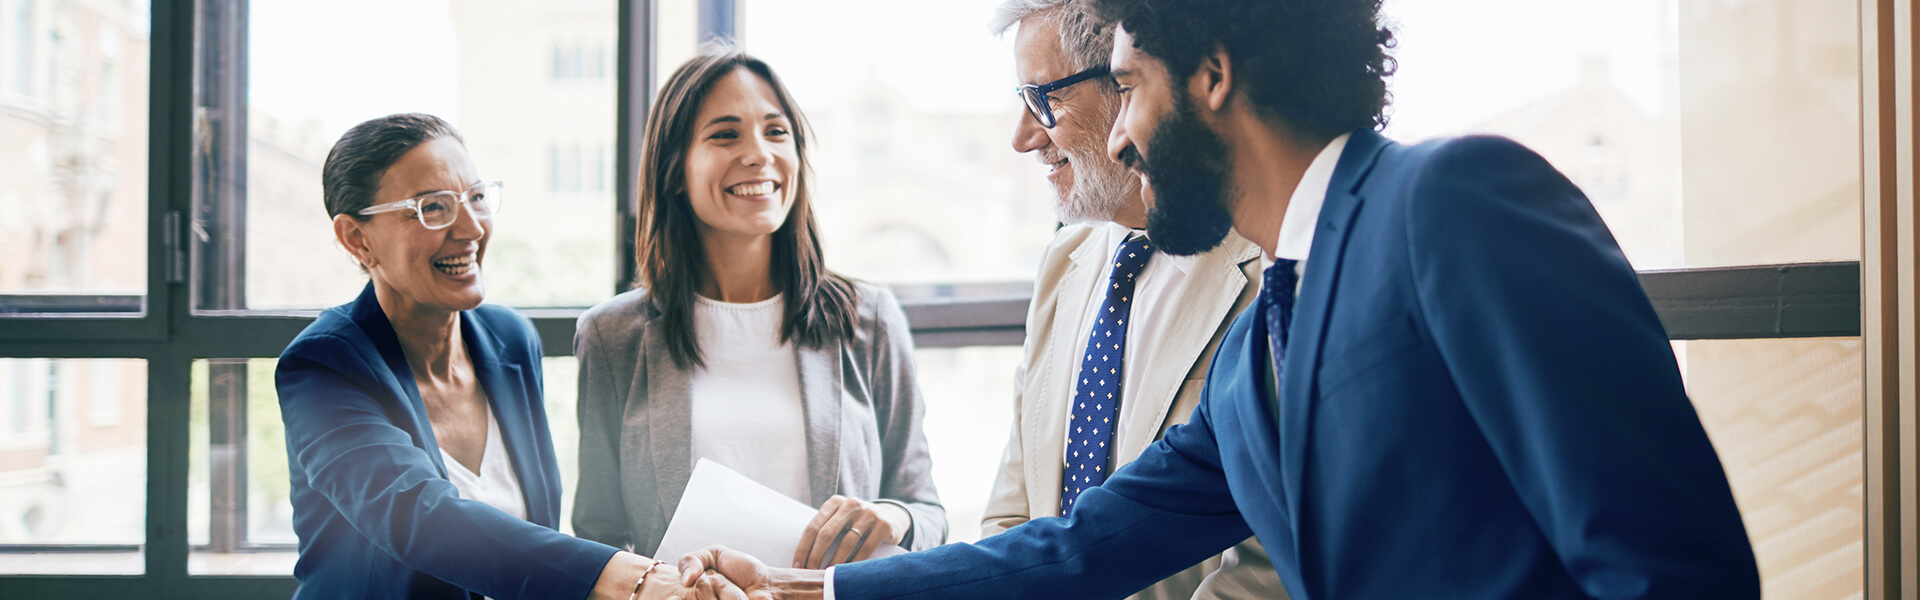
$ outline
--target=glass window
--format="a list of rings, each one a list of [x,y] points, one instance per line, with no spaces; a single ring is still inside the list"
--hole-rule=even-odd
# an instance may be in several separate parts
[[[15,0],[0,4],[0,102],[0,256],[0,295],[35,294],[26,312],[74,312],[118,305],[137,312],[139,304],[60,297],[142,295],[146,286],[147,194],[148,8],[145,2],[85,3]]]
[[[916,355],[920,389],[926,401],[925,427],[933,464],[935,484],[947,514],[950,543],[977,541],[980,536],[980,526],[992,485],[998,473],[1013,417],[1014,371],[1020,361],[1021,347],[1015,346],[918,349]]]
[[[1763,581],[1763,596],[1771,598],[1858,598],[1863,592],[1865,554],[1863,389],[1864,355],[1859,339],[1682,341],[1674,344],[1683,365],[1689,393],[1724,466],[1755,551]]]
[[[1859,8],[1853,3],[1783,0],[1684,3],[1677,0],[1491,0],[1460,5],[1402,0],[1389,0],[1383,5],[1398,39],[1389,135],[1404,141],[1467,133],[1493,133],[1515,138],[1542,154],[1586,192],[1637,269],[1654,269],[1860,258]]]
[[[274,382],[275,358],[198,360],[193,363],[188,497],[189,572],[196,575],[290,575],[297,556],[284,429]],[[564,486],[562,493],[561,531],[571,533],[570,515],[577,478],[577,361],[570,356],[543,359],[547,414]]]
[[[255,3],[250,10],[248,193],[246,267],[247,308],[320,308],[344,303],[358,294],[366,280],[335,240],[323,206],[319,174],[326,155],[342,132],[367,119],[399,112],[426,112],[445,118],[459,129],[482,178],[505,181],[511,199],[495,221],[487,258],[489,302],[527,306],[588,306],[614,293],[613,199],[610,182],[579,185],[579,177],[608,176],[582,163],[580,148],[613,147],[615,80],[597,75],[616,37],[616,3],[610,0],[551,3],[501,1],[400,3],[354,0],[334,3]]]
[[[813,193],[828,265],[848,275],[886,283],[924,284],[1030,281],[1055,228],[1051,190],[1037,161],[1012,149],[1011,140],[1017,119],[1026,118],[1012,88],[1016,85],[1011,38],[997,39],[986,29],[999,0],[944,2],[882,2],[808,3],[749,0],[741,13],[746,50],[768,61],[783,78],[814,127],[812,160],[816,175]],[[860,32],[855,35],[820,36],[822,31]]]
[[[136,359],[0,359],[0,574],[140,574],[144,569],[146,466],[146,362]]]

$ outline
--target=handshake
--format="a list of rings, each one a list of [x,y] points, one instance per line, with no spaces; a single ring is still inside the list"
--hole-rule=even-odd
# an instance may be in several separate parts
[[[727,599],[820,598],[824,592],[824,572],[815,569],[869,559],[882,544],[896,544],[911,525],[911,515],[895,505],[868,502],[836,495],[823,505],[806,526],[793,553],[792,569],[773,569],[751,554],[716,544],[685,554],[675,569],[663,561],[650,561],[624,552],[615,562],[627,562],[633,570],[645,567],[640,577],[603,577],[602,583],[636,582],[630,591],[596,585],[597,597],[657,600],[662,599],[692,600]],[[615,565],[610,564],[607,574],[612,575]]]
[[[681,557],[676,572],[650,570],[631,596],[632,600],[807,600],[824,598],[826,571],[799,569],[777,569],[769,567],[750,555],[721,546],[712,546]]]

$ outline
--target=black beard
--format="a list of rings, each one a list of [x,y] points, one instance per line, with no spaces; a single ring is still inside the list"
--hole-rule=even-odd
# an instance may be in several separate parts
[[[1160,251],[1174,255],[1195,255],[1218,247],[1232,227],[1231,200],[1227,191],[1229,171],[1223,141],[1201,121],[1186,94],[1176,91],[1175,111],[1158,122],[1143,155],[1129,156],[1146,175],[1155,201],[1148,215],[1147,234]]]

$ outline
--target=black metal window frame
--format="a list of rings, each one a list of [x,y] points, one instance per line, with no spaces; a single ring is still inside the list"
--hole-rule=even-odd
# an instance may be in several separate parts
[[[251,544],[244,538],[245,358],[276,356],[318,311],[246,311],[243,299],[245,195],[247,0],[153,3],[149,101],[147,293],[143,295],[0,294],[0,358],[135,358],[147,362],[147,456],[145,544],[134,546],[0,545],[4,552],[145,552],[143,575],[0,575],[0,597],[182,596],[287,597],[295,587],[291,576],[193,576],[188,574],[187,489],[190,418],[190,371],[195,360],[210,360],[210,443],[238,450],[210,460],[215,511],[208,548],[222,551],[285,550],[286,544]],[[1861,332],[1861,270],[1857,260],[1642,272],[1641,281],[1674,340],[1762,339],[1859,336]],[[638,147],[655,80],[657,8],[655,0],[618,0],[615,178],[617,275],[610,292],[633,280]],[[965,299],[914,299],[919,294],[902,294],[917,346],[924,348],[1020,345],[1031,289],[1013,285],[1009,293]],[[532,308],[521,310],[533,320],[549,356],[570,356],[574,323],[582,309]],[[699,0],[700,39],[736,35],[735,0]],[[205,224],[206,242],[194,244],[193,223]]]

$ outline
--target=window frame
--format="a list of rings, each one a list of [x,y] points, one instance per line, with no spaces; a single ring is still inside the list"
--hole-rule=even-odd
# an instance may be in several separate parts
[[[287,597],[297,585],[291,576],[189,576],[188,485],[191,368],[194,361],[276,356],[320,311],[240,311],[244,272],[247,0],[153,2],[149,88],[147,289],[145,295],[0,295],[0,358],[120,358],[145,360],[147,365],[147,466],[144,571],[141,575],[0,575],[0,597],[26,597],[130,595]],[[1640,279],[1674,340],[1857,337],[1862,335],[1862,272],[1859,260],[1641,272]],[[614,169],[616,276],[608,293],[627,290],[634,279],[639,147],[656,80],[657,0],[618,0]],[[1024,295],[903,301],[917,346],[925,348],[1022,344],[1031,291]],[[570,356],[577,308],[521,308],[534,323],[548,356]],[[735,35],[737,3],[733,0],[699,0],[700,39]],[[207,247],[190,247],[189,216],[204,208],[220,223],[241,225],[211,235]],[[128,551],[131,546],[5,545],[0,552]],[[223,413],[228,424],[238,423],[239,478],[226,484],[245,488],[244,404]],[[285,550],[290,545],[247,543],[242,505],[239,536],[215,541],[232,551]],[[1873,569],[1885,556],[1868,553],[1869,570],[1898,586],[1900,573]],[[213,165],[200,152],[180,152],[205,142],[218,147]],[[1897,441],[1870,446],[1867,454],[1898,452]],[[1900,496],[1869,479],[1869,495]],[[241,363],[236,384],[244,399],[245,365]],[[203,112],[196,103],[200,93],[214,104]],[[195,131],[213,132],[212,139],[199,139]],[[233,175],[224,179],[205,175],[210,171]],[[1863,1],[1863,12],[1881,0]]]

